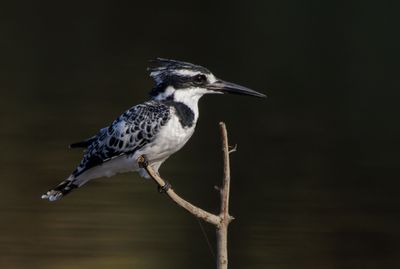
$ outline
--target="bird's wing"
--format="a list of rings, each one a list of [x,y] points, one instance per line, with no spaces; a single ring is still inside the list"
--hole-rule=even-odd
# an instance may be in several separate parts
[[[160,128],[166,124],[170,116],[170,107],[162,103],[154,101],[150,101],[143,104],[137,105],[128,110],[114,121],[108,128],[101,129],[97,135],[79,143],[83,144],[90,141],[90,145],[88,145],[81,163],[72,174],[76,177],[91,168],[121,155],[131,154],[153,140]]]

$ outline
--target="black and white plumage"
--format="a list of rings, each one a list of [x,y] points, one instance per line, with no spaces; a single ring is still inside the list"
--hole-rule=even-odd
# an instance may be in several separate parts
[[[110,126],[103,128],[94,136],[81,142],[71,144],[70,148],[85,148],[84,157],[78,166],[67,179],[54,188],[42,195],[43,199],[54,201],[61,198],[72,190],[81,186],[92,179],[105,176],[109,177],[121,172],[138,171],[143,177],[149,177],[143,168],[138,167],[137,159],[140,155],[144,155],[149,163],[157,171],[163,162],[171,155],[183,147],[192,135],[194,131],[199,114],[198,107],[198,101],[204,94],[221,93],[225,92],[249,95],[260,97],[266,96],[244,87],[217,79],[209,70],[203,67],[185,62],[158,58],[153,63],[153,67],[149,68],[150,75],[155,81],[155,85],[150,93],[152,100],[132,107],[116,119]]]

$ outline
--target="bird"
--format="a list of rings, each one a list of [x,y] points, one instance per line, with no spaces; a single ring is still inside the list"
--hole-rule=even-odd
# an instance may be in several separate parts
[[[150,66],[148,70],[155,83],[150,92],[150,100],[130,108],[117,118],[108,126],[99,130],[97,134],[83,141],[71,144],[69,148],[84,148],[84,154],[80,163],[66,179],[56,186],[43,194],[40,198],[52,201],[56,201],[93,179],[101,177],[110,177],[118,173],[137,171],[143,177],[148,178],[149,176],[144,168],[139,166],[137,159],[141,156],[145,157],[147,162],[157,174],[161,165],[173,154],[180,150],[187,142],[193,134],[199,117],[198,101],[203,96],[209,94],[223,94],[228,93],[265,98],[266,95],[240,85],[219,79],[205,67],[182,61],[159,58],[150,61]]]

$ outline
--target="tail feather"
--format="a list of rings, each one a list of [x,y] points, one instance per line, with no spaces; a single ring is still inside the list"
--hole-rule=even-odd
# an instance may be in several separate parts
[[[74,184],[74,180],[69,178],[68,178],[52,189],[51,189],[45,193],[40,197],[43,199],[47,199],[50,201],[55,201],[60,199],[64,196],[66,195],[74,189],[78,187],[78,185]]]
[[[73,149],[74,148],[86,148],[95,140],[93,139],[87,139],[89,140],[85,140],[80,142],[73,143],[69,145],[69,148]]]

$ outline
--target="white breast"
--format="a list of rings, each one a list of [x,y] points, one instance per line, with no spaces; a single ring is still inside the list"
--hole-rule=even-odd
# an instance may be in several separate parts
[[[181,149],[191,137],[194,131],[195,127],[195,122],[192,127],[188,127],[184,128],[179,121],[179,118],[173,114],[172,114],[171,118],[165,126],[161,128],[154,141],[145,146],[143,149],[139,150],[138,154],[144,154],[150,162],[154,162],[163,161],[171,155]]]

